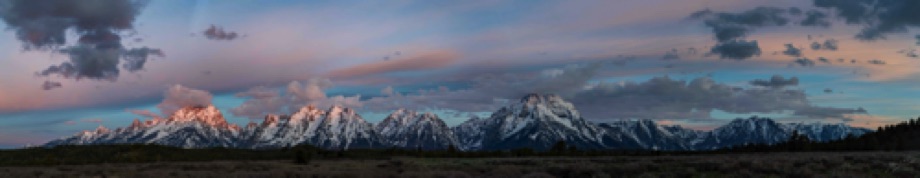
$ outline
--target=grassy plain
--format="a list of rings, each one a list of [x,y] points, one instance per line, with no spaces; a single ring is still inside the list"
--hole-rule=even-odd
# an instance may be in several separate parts
[[[132,178],[149,177],[502,177],[652,177],[912,177],[920,175],[920,152],[797,152],[789,153],[700,154],[696,155],[646,156],[566,157],[519,157],[497,158],[432,158],[398,157],[375,159],[313,159],[305,164],[296,164],[289,160],[162,162],[134,163],[113,163],[66,165],[26,166],[10,166],[0,167],[0,174],[4,177],[128,177]]]

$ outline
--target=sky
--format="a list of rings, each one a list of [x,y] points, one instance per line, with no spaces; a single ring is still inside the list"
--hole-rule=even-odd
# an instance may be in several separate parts
[[[325,107],[340,105],[356,109],[368,122],[379,122],[395,109],[403,108],[436,113],[449,125],[459,124],[471,117],[484,117],[529,93],[556,94],[573,103],[585,119],[598,123],[622,120],[649,119],[663,123],[708,131],[735,118],[766,116],[781,122],[842,123],[868,129],[917,117],[920,61],[920,17],[920,2],[901,0],[879,0],[873,4],[863,0],[693,0],[477,1],[403,0],[374,2],[360,1],[325,1],[249,0],[227,1],[202,0],[174,1],[116,0],[90,1],[46,0],[0,0],[1,31],[0,36],[0,148],[11,148],[44,142],[101,126],[112,128],[127,126],[132,120],[167,116],[178,108],[195,105],[215,105],[232,124],[259,122],[267,114],[288,114],[306,105]]]

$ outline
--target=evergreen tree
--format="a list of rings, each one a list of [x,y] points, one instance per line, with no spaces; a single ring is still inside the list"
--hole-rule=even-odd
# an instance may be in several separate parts
[[[560,154],[564,153],[567,148],[565,141],[558,141],[552,146],[550,152],[556,154]]]
[[[295,158],[295,163],[298,164],[309,164],[311,157],[303,150],[299,149],[296,151]]]

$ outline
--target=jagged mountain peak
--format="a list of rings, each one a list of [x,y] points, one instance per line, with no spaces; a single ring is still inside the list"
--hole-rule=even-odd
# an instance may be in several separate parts
[[[144,126],[140,120],[138,119],[134,119],[131,124],[131,125],[128,126],[129,129],[138,129]]]
[[[281,117],[282,116],[273,114],[269,114],[265,116],[261,124],[262,126],[273,125],[280,123]]]
[[[97,134],[102,134],[110,132],[111,130],[102,125],[99,125],[95,130],[94,132]]]
[[[156,118],[146,121],[134,120],[128,127],[111,130],[102,126],[94,130],[83,131],[74,135],[49,142],[46,146],[70,144],[113,144],[134,143],[157,144],[192,148],[215,147],[255,148],[278,148],[303,144],[308,144],[329,149],[372,148],[445,149],[454,146],[462,150],[500,150],[527,147],[535,149],[547,149],[558,141],[563,141],[580,149],[644,149],[667,150],[703,150],[750,143],[776,143],[787,139],[794,130],[818,141],[824,141],[843,138],[849,134],[860,135],[871,130],[850,127],[844,124],[795,123],[789,124],[780,123],[768,118],[756,117],[736,119],[711,131],[702,131],[686,129],[677,125],[666,126],[647,119],[594,124],[581,117],[573,105],[557,95],[530,94],[521,99],[521,103],[513,103],[498,110],[487,118],[474,117],[451,129],[436,114],[405,109],[397,109],[377,125],[366,122],[355,110],[339,106],[322,109],[311,106],[302,107],[290,115],[267,115],[261,123],[251,122],[243,129],[228,123],[214,106],[184,107],[168,118]]]
[[[304,114],[315,114],[324,113],[325,111],[318,108],[312,105],[309,105],[302,107],[291,115]]]
[[[193,122],[197,122],[213,126],[223,126],[225,127],[229,125],[221,113],[217,108],[212,105],[207,106],[194,106],[186,107],[182,108],[174,113],[168,118],[167,122],[177,123]]]
[[[451,146],[458,146],[459,144],[457,137],[449,127],[435,114],[428,112],[419,114],[418,112],[405,109],[396,110],[375,126],[375,131],[381,135],[388,144],[396,147],[407,148],[417,148],[429,150],[436,149],[446,149]]]
[[[601,146],[598,142],[598,128],[582,118],[574,106],[557,95],[548,94],[544,95],[538,94],[529,94],[522,98],[520,103],[514,103],[495,112],[485,121],[482,127],[485,131],[481,144],[473,143],[473,145],[482,145],[483,149],[497,150],[515,148],[523,146],[539,149],[547,149],[559,140],[584,148],[600,148]]]
[[[424,112],[426,113],[421,114],[420,119],[423,121],[429,121],[436,120],[440,120],[438,116],[435,114],[428,112]]]
[[[410,124],[427,123],[433,123],[441,125],[446,125],[436,114],[428,112],[420,113],[416,111],[405,109],[397,109],[385,118],[381,122],[377,124],[377,127],[384,128],[382,127],[402,126]]]
[[[251,129],[257,127],[258,127],[258,123],[251,121],[247,123],[245,127],[247,129]]]

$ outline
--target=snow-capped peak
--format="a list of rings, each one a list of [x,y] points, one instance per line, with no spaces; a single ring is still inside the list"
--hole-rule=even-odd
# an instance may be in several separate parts
[[[459,142],[452,130],[436,115],[428,112],[420,114],[414,111],[403,109],[398,109],[392,113],[382,121],[375,126],[375,131],[380,134],[389,145],[404,148],[439,149],[446,149],[451,146],[458,146]]]
[[[559,140],[584,148],[600,148],[598,127],[584,120],[572,104],[564,100],[560,96],[549,94],[545,95],[535,94],[528,94],[517,103],[502,108],[490,116],[483,128],[489,133],[485,133],[482,145],[484,149],[507,149],[525,146],[537,149],[547,149]]]
[[[482,119],[475,117],[453,128],[448,128],[444,122],[432,113],[422,113],[405,109],[396,110],[375,126],[365,121],[353,109],[336,106],[323,110],[310,106],[303,107],[289,115],[267,115],[260,125],[252,121],[243,129],[228,123],[214,106],[184,107],[167,118],[156,118],[146,121],[134,120],[129,127],[111,130],[100,125],[97,129],[84,131],[72,136],[51,141],[45,146],[92,144],[115,144],[134,143],[157,144],[190,148],[221,147],[248,148],[277,148],[305,144],[331,149],[402,147],[400,148],[444,149],[454,146],[462,150],[496,150],[526,147],[537,149],[547,149],[560,140],[582,149],[630,149],[693,150],[712,149],[742,144],[759,143],[775,143],[786,140],[794,130],[817,141],[824,141],[845,138],[848,134],[860,135],[871,130],[850,127],[844,124],[807,124],[801,123],[783,124],[767,118],[738,119],[711,131],[697,131],[675,126],[658,125],[653,120],[623,121],[597,125],[583,119],[572,104],[555,95],[530,94],[520,100],[493,113],[489,118]]]
[[[138,129],[144,126],[139,119],[134,119],[131,124],[128,128],[131,129]]]
[[[111,130],[107,128],[102,125],[99,125],[95,131],[96,134],[102,134],[107,133]]]
[[[224,118],[221,113],[216,107],[210,105],[208,106],[199,106],[185,107],[177,111],[170,117],[169,116],[168,122],[174,123],[197,122],[212,126],[228,126],[228,124]]]

